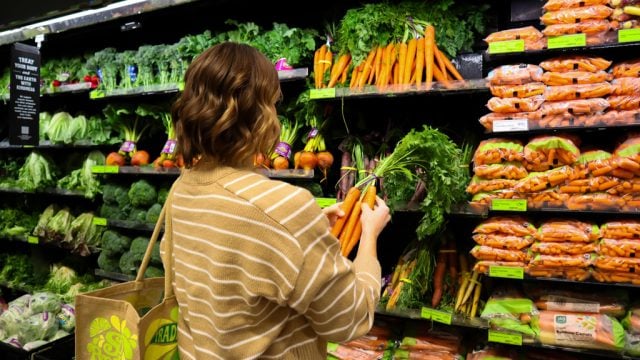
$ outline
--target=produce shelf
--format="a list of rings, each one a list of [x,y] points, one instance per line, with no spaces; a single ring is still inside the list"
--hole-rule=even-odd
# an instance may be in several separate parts
[[[156,223],[143,223],[126,220],[106,219],[106,226],[108,227],[129,230],[135,230],[152,232]],[[97,219],[103,219],[102,217]],[[96,222],[95,218],[93,222]]]
[[[619,283],[601,282],[590,280],[580,281],[576,281],[565,279],[557,278],[537,277],[533,277],[525,275],[523,281],[535,281],[555,283],[562,284],[577,284],[592,285],[613,287],[634,288],[640,288],[640,285],[636,285],[629,283]]]
[[[177,176],[181,173],[181,168],[155,168],[152,166],[121,166],[107,165],[103,166],[99,165],[92,168],[92,172],[96,174],[125,174],[148,175],[154,175]],[[294,169],[278,170],[263,168],[265,169],[257,169],[257,171],[270,178],[277,179],[313,179],[315,174],[313,170]]]
[[[469,79],[461,81],[451,81],[450,87],[446,87],[441,83],[435,81],[431,89],[427,89],[424,85],[419,87],[415,85],[391,85],[382,89],[373,85],[367,85],[361,89],[337,88],[311,89],[310,98],[315,99],[354,98],[389,97],[424,95],[457,95],[464,94],[489,93],[489,88],[485,79]]]
[[[84,193],[80,192],[57,188],[48,188],[43,190],[33,191],[26,191],[22,189],[18,188],[4,187],[0,187],[0,193],[4,193],[27,194],[35,194],[33,195],[41,194],[56,195],[61,196],[76,197],[85,198]]]
[[[80,82],[73,84],[64,84],[57,87],[47,88],[42,91],[41,96],[52,96],[64,94],[74,93],[81,93],[83,94],[89,92],[92,88],[92,82]]]
[[[443,323],[449,325],[480,329],[488,329],[489,325],[486,320],[478,317],[474,318],[468,318],[455,314],[447,314],[446,312],[434,311],[443,315],[443,318],[432,320],[435,322]],[[420,320],[430,320],[429,312],[434,310],[426,307],[421,310],[415,309],[388,311],[382,308],[376,308],[376,314],[380,315]]]
[[[613,351],[597,350],[583,349],[568,347],[564,347],[547,345],[535,342],[531,343],[523,343],[522,347],[545,349],[557,351],[567,352],[573,354],[587,356],[589,360],[595,358],[610,359],[639,359],[636,357],[628,356],[618,352]]]
[[[95,269],[95,273],[94,271],[95,276],[106,279],[121,282],[125,282],[130,281],[135,279],[135,276],[112,272],[108,272],[101,269]]]
[[[41,141],[38,146],[22,145],[11,145],[8,139],[0,141],[0,149],[16,150],[19,149],[44,149],[42,150],[51,149],[89,149],[102,147],[110,145],[96,144],[86,141],[81,141],[70,144],[55,144],[48,141]]]
[[[457,205],[450,214],[457,216],[462,216],[486,218],[491,214],[507,213],[532,214],[549,214],[573,216],[579,214],[602,215],[614,215],[612,216],[622,215],[635,216],[640,215],[640,210],[631,210],[625,211],[617,209],[572,209],[556,207],[544,207],[540,208],[526,207],[526,209],[512,209],[497,209],[485,204],[479,203],[468,202]],[[520,204],[514,201],[521,199],[507,199],[513,201],[516,206]],[[526,201],[523,203],[526,205]]]
[[[292,169],[278,170],[262,168],[257,170],[266,176],[273,179],[313,179],[315,174],[314,170]]]
[[[484,133],[489,134],[509,135],[507,134],[546,134],[557,131],[568,132],[592,132],[601,131],[609,129],[637,129],[640,125],[640,113],[629,118],[614,124],[610,124],[603,121],[595,121],[591,124],[579,124],[574,122],[574,119],[569,119],[569,126],[541,126],[539,121],[520,119],[496,120],[493,122],[491,130],[487,129]]]

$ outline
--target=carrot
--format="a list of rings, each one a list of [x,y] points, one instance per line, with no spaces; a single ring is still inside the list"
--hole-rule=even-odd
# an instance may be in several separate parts
[[[399,84],[399,62],[395,62],[393,66],[393,70],[392,83],[395,85]]]
[[[320,47],[319,51],[318,58],[317,72],[314,73],[316,84],[316,88],[321,88],[322,86],[322,79],[324,71],[324,63],[325,55],[327,48],[326,44],[324,44]]]
[[[339,236],[352,211],[353,211],[355,203],[357,202],[360,196],[361,191],[356,187],[351,187],[348,191],[342,204],[341,207],[344,213],[343,217],[338,218],[331,230],[331,234],[337,237]]]
[[[341,244],[341,252],[343,256],[348,256],[345,253],[355,229],[360,217],[362,204],[359,198],[355,204],[353,209],[343,229],[339,239]]]
[[[326,74],[328,70],[330,72],[333,60],[333,54],[331,50],[327,46],[323,63],[323,68],[321,78],[321,87],[325,87],[324,81],[325,75]]]
[[[344,68],[341,75],[340,76],[340,81],[339,79],[340,84],[344,85],[346,82],[348,75],[348,71],[351,64],[351,61],[350,58],[347,64]]]
[[[362,63],[357,66],[354,66],[352,71],[350,83],[349,87],[352,88],[356,88],[361,70]]]
[[[434,288],[431,303],[432,308],[436,308],[439,304],[443,294],[444,279],[446,271],[447,261],[447,253],[441,250],[438,254],[436,265],[433,278],[433,286]]]
[[[378,82],[375,84],[381,87],[385,87],[389,82],[389,77],[390,77],[393,64],[393,61],[395,45],[394,43],[390,43],[384,48],[383,60],[381,70],[381,75]]]
[[[343,253],[344,256],[348,256],[358,242],[360,238],[362,231],[362,225],[358,218],[358,222]],[[361,202],[362,206],[366,205],[373,209],[375,205],[377,191],[376,186],[372,184],[366,189],[363,197]]]
[[[318,75],[319,71],[319,58],[320,48],[318,48],[314,53],[313,65],[314,77],[315,88],[319,88],[319,79]]]
[[[415,75],[415,80],[416,88],[419,88],[421,84],[425,58],[425,38],[418,39],[415,64],[416,62]]]
[[[418,40],[414,37],[409,40],[407,47],[407,52],[405,60],[405,67],[404,76],[401,82],[404,84],[408,84],[412,83],[411,78],[413,72],[414,74],[414,69],[416,57],[417,45]]]
[[[434,67],[433,71],[434,71],[433,75],[436,80],[442,83],[445,88],[451,88],[451,84],[444,74],[441,73],[438,67]]]
[[[455,244],[452,241],[449,246],[449,252],[447,253],[448,257],[449,274],[452,282],[454,283],[457,282],[458,276],[458,259],[457,252]],[[454,287],[452,286],[452,291]]]
[[[334,87],[342,75],[345,68],[347,68],[351,58],[350,54],[342,54],[339,58],[337,62],[335,63],[334,70],[333,74],[331,74],[329,83],[328,83],[327,87],[332,88],[330,87]]]
[[[360,88],[364,87],[364,86],[367,81],[369,77],[369,74],[374,70],[373,67],[374,59],[376,55],[376,50],[375,48],[370,51],[370,52],[365,60],[363,64],[362,71],[361,75],[359,75],[358,84],[357,82],[357,87]]]
[[[406,67],[406,60],[408,48],[408,44],[406,42],[402,42],[399,44],[398,71],[398,82],[393,82],[396,83],[402,83],[404,79],[404,74]]]
[[[438,65],[438,67],[434,69],[434,77],[437,69],[443,76],[445,80],[448,80],[448,75],[446,66],[443,58],[442,57],[443,54],[438,50],[437,46],[438,45],[434,43],[434,56]]]
[[[433,25],[427,25],[425,29],[425,50],[424,48],[425,56],[426,82],[427,89],[431,89],[433,78],[434,57],[435,35],[435,29]]]
[[[460,80],[464,80],[463,78],[455,67],[443,52],[438,49],[438,51],[444,62],[446,67],[451,74],[452,74],[455,79]]]
[[[376,49],[376,56],[374,60],[374,73],[376,81],[378,80],[381,75],[382,62],[384,53],[384,47],[380,46],[379,45]],[[368,84],[372,84],[374,76],[370,76],[368,80]]]

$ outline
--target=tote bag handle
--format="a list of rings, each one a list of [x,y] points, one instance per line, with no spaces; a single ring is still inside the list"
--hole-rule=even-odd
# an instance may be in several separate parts
[[[177,179],[172,186],[163,205],[158,219],[156,223],[147,248],[138,271],[135,281],[140,283],[144,278],[144,274],[150,262],[154,246],[158,239],[161,230],[165,222],[165,219],[169,220],[166,224],[164,231],[164,241],[168,243],[165,244],[165,256],[168,260],[173,258],[173,245],[171,221],[170,211],[171,205],[171,200],[176,182],[177,183]],[[173,295],[173,289],[172,285],[173,279],[173,272],[169,269],[165,269],[164,279],[165,283],[164,298],[165,300]]]

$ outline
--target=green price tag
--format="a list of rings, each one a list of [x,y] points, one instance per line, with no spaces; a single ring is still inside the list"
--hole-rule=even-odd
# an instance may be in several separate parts
[[[521,40],[515,40],[501,41],[493,42],[489,43],[488,49],[490,54],[510,53],[515,52],[525,52],[525,45],[524,40],[520,39]]]
[[[35,146],[33,145],[23,145],[23,148],[35,148]]]
[[[640,28],[635,28],[637,29],[622,29],[618,31],[618,43],[636,42],[640,41]]]
[[[491,210],[500,211],[516,211],[523,212],[527,211],[527,199],[491,199]]]
[[[453,316],[452,313],[445,312],[425,307],[421,308],[421,317],[427,319],[431,319],[432,321],[442,323],[447,325],[451,325]]]
[[[524,279],[524,269],[520,267],[504,266],[490,266],[489,271],[489,276],[494,277],[512,279]]]
[[[95,225],[102,226],[106,226],[107,224],[107,219],[105,218],[97,217],[93,217],[92,223]]]
[[[509,345],[513,345],[522,346],[522,336],[519,334],[513,334],[505,333],[493,330],[489,330],[488,335],[488,341],[491,342],[500,343]]]
[[[332,342],[328,342],[327,345],[327,351],[329,352],[336,351],[338,348],[339,344],[337,343]]]
[[[336,204],[337,200],[334,198],[316,198],[316,201],[321,208],[323,208]]]
[[[547,45],[548,49],[564,48],[575,47],[582,47],[586,46],[586,34],[571,34],[569,35],[565,35],[553,37],[549,37]]]
[[[39,238],[34,236],[28,236],[27,238],[27,242],[31,244],[38,244],[39,242]]]
[[[106,166],[100,165],[93,165],[91,169],[92,173],[103,173],[105,172],[104,167]]]
[[[102,90],[94,90],[89,93],[90,100],[91,99],[105,98],[105,92]]]
[[[311,89],[310,91],[309,98],[312,99],[320,99],[335,98],[336,96],[336,89],[334,88],[326,88],[322,89]]]
[[[182,92],[183,91],[184,91],[185,84],[184,82],[180,82],[179,84],[178,82],[178,90]]]
[[[104,173],[116,173],[116,175],[119,171],[119,166],[115,165],[105,165],[104,168]]]

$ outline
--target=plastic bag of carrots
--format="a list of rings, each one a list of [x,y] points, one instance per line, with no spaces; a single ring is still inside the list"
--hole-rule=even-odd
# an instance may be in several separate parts
[[[526,27],[513,28],[505,30],[494,32],[485,37],[484,40],[487,43],[502,41],[517,40],[528,40],[533,41],[542,39],[545,36],[538,29],[532,26],[524,26]]]
[[[583,281],[589,279],[591,276],[591,268],[563,267],[559,267],[539,266],[527,265],[525,269],[525,273],[530,276],[535,277],[558,278],[562,278],[574,281]]]
[[[563,288],[547,288],[536,286],[526,286],[525,290],[526,294],[533,299],[538,309],[543,310],[578,312],[600,314],[605,314],[610,316],[619,317],[624,316],[628,303],[628,294],[626,290],[618,289],[604,293],[587,290],[567,290]]]
[[[466,192],[473,195],[483,192],[492,192],[494,191],[513,188],[517,181],[508,179],[484,179],[474,175],[470,183],[466,188]]]
[[[598,114],[580,115],[576,115],[566,112],[567,113],[554,114],[543,116],[538,120],[537,125],[538,128],[567,128],[581,126],[593,126],[599,123]]]
[[[640,78],[636,77],[619,77],[611,80],[612,90],[612,95],[635,95],[640,93]]]
[[[607,70],[610,66],[612,62],[601,57],[592,57],[581,55],[574,55],[570,56],[562,56],[551,58],[540,63],[540,67],[547,71],[554,72],[563,72],[578,71],[595,72]]]
[[[547,220],[541,224],[535,235],[536,239],[542,242],[568,242],[587,243],[597,241],[600,237],[599,227],[592,223],[575,220]]]
[[[633,77],[640,77],[640,59],[635,59],[621,62],[614,64],[611,72],[614,78]]]
[[[611,75],[605,71],[587,72],[589,71],[572,71],[564,72],[546,71],[542,76],[542,82],[549,86],[575,85],[578,84],[592,84],[605,82],[610,80]],[[612,92],[616,89],[613,86]]]
[[[610,109],[615,110],[635,110],[640,108],[640,95],[622,95],[620,96],[609,96],[607,99],[610,105]]]
[[[605,223],[600,227],[603,238],[618,239],[640,239],[640,221],[638,220],[625,219],[625,220],[610,221]]]
[[[527,207],[532,209],[555,208],[565,208],[567,202],[569,198],[569,194],[560,193],[555,189],[544,190],[546,191],[527,193],[525,197],[527,201]]]
[[[368,184],[362,192],[359,187],[352,186],[348,191],[341,207],[345,215],[337,220],[331,230],[331,234],[338,238],[340,242],[342,255],[347,257],[358,243],[362,230],[362,226],[360,219],[362,206],[368,206],[373,210],[375,203],[377,190],[375,184]]]
[[[615,110],[611,110],[602,115],[602,119],[601,123],[605,125],[627,125],[640,123],[640,109],[636,109],[632,110],[625,110],[619,111]]]
[[[478,260],[498,261],[517,262],[525,262],[529,261],[529,256],[528,252],[520,250],[511,250],[496,248],[488,246],[482,245],[475,245],[470,252],[471,255]]]
[[[525,84],[517,85],[490,85],[490,90],[492,94],[497,97],[504,98],[523,98],[532,97],[538,95],[543,95],[546,87],[544,83],[538,82],[533,82]]]
[[[605,19],[594,19],[590,20],[587,20],[576,23],[571,23],[555,24],[546,26],[542,31],[544,35],[549,37],[554,36],[558,36],[570,34],[582,33],[590,35],[597,34],[611,29],[611,23]]]
[[[543,14],[540,19],[544,25],[565,24],[572,24],[588,20],[599,19],[606,19],[613,13],[613,9],[605,5],[593,5],[591,6],[586,6],[574,8],[565,8],[553,11],[549,11]]]
[[[473,231],[473,234],[501,234],[525,237],[523,236],[532,236],[536,234],[537,230],[535,226],[526,218],[519,216],[493,216],[483,221],[476,226]]]
[[[571,8],[575,8],[587,6],[600,5],[605,5],[609,4],[609,0],[548,0],[543,6],[544,11],[553,11]]]
[[[598,250],[598,254],[603,256],[614,257],[636,257],[636,255],[640,255],[640,242],[636,239],[609,239],[605,238],[600,241]]]
[[[494,121],[522,120],[528,120],[529,124],[536,123],[539,118],[541,117],[539,112],[536,111],[532,112],[528,112],[506,113],[500,113],[492,112],[482,116],[479,121],[484,128],[488,131],[493,131]]]
[[[483,274],[488,274],[491,267],[498,266],[521,268],[525,268],[526,264],[527,263],[521,262],[494,261],[481,260],[476,262],[473,268],[473,271]]]
[[[620,179],[610,176],[598,176],[585,179],[580,179],[572,180],[565,184],[559,187],[560,192],[573,194],[576,193],[582,193],[597,192],[606,191],[619,185]]]
[[[503,65],[491,70],[488,74],[486,79],[490,82],[491,85],[520,85],[535,82],[540,82],[542,78],[543,70],[540,66],[532,64],[519,64],[515,65]]]
[[[533,243],[534,239],[533,237],[528,235],[526,236],[506,235],[500,234],[474,234],[472,237],[477,244],[497,249],[512,250],[522,250],[529,247]]]
[[[521,162],[524,158],[524,147],[521,141],[513,139],[503,138],[490,138],[480,142],[475,152],[474,151],[473,161],[475,165],[483,165],[500,163],[505,162]]]
[[[532,139],[526,144],[524,148],[525,165],[528,171],[545,171],[551,168],[566,165],[571,165],[575,163],[580,155],[580,151],[573,140],[569,138],[561,136],[539,136]]]
[[[483,165],[474,166],[474,173],[478,176],[487,179],[513,179],[517,180],[526,177],[528,173],[523,164],[518,162],[513,162],[511,163],[507,162],[507,163]]]
[[[614,154],[617,159],[615,161],[615,165],[626,170],[630,171],[634,173],[640,169],[640,137],[634,135],[630,135],[626,140],[616,147]],[[622,161],[625,160],[633,160],[634,163]]]
[[[544,96],[540,95],[536,95],[528,98],[508,98],[492,97],[487,103],[488,109],[494,112],[501,113],[531,112],[538,110],[545,100]]]
[[[620,351],[624,348],[625,335],[623,327],[616,318],[601,314],[577,313],[545,310],[540,312],[539,317],[539,339],[541,343],[554,346],[568,346],[574,348],[582,348]]]
[[[571,195],[567,201],[566,205],[569,210],[618,210],[624,206],[625,202],[623,198],[605,193],[599,192],[598,193],[578,194]]]
[[[533,266],[540,266],[565,268],[570,267],[584,268],[592,265],[596,256],[594,254],[567,255],[569,254],[552,255],[536,254],[530,260],[529,264]]]
[[[593,263],[594,266],[599,269],[610,271],[627,272],[636,273],[640,272],[640,258],[620,257],[602,256],[598,256]]]
[[[596,252],[597,246],[595,242],[586,243],[568,242],[537,242],[532,244],[530,248],[532,252],[547,255],[553,255],[557,256],[565,254],[568,255],[578,255]]]
[[[505,189],[503,190],[499,190],[491,192],[481,192],[474,195],[471,200],[472,205],[473,204],[486,206],[484,205],[491,205],[492,199],[523,199],[522,195],[510,189]]]
[[[573,171],[571,167],[567,166],[564,166],[543,172],[531,172],[526,178],[519,180],[513,188],[514,191],[521,193],[531,193],[540,192],[554,187],[566,181],[571,178]]]
[[[612,154],[606,151],[602,150],[591,150],[582,152],[577,161],[576,168],[584,168],[588,173],[591,176],[597,177],[606,175],[610,173],[613,169],[611,162]]]
[[[619,184],[611,189],[607,190],[607,193],[613,195],[640,194],[640,178],[633,178],[631,179],[619,179]]]
[[[620,271],[610,271],[599,269],[594,269],[592,273],[593,277],[600,282],[615,283],[630,283],[636,285],[640,285],[640,274],[636,273],[632,273]]]
[[[606,110],[609,106],[608,100],[601,98],[591,98],[589,99],[585,99],[561,101],[550,101],[544,102],[540,108],[541,115],[545,116],[569,113],[576,115],[577,114],[590,114]]]
[[[548,86],[544,92],[544,97],[546,101],[558,101],[582,99],[605,97],[611,93],[612,89],[611,85],[607,82],[600,82],[602,83],[553,86]]]

